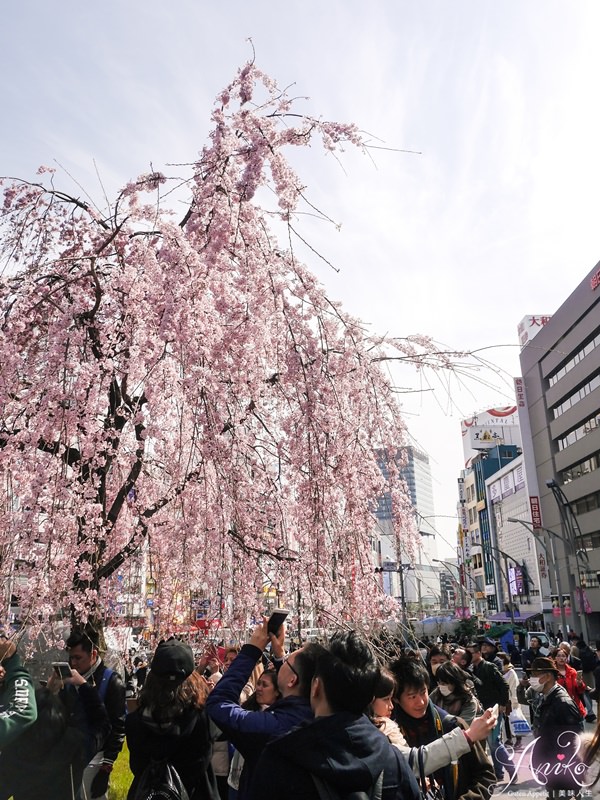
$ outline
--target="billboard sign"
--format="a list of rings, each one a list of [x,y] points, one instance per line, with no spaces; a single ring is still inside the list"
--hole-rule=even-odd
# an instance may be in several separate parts
[[[534,529],[541,529],[542,527],[541,511],[540,506],[539,497],[535,496],[529,496],[531,515],[532,522]]]
[[[522,350],[529,343],[550,320],[553,315],[531,314],[523,318],[523,319],[518,326],[518,332],[519,342]]]
[[[461,430],[465,460],[466,465],[477,452],[489,449],[501,444],[513,444],[521,446],[521,441],[517,405],[489,409],[474,415],[469,419],[461,420]]]

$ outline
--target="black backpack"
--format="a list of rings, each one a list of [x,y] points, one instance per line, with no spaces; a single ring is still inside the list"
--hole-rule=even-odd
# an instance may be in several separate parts
[[[153,759],[142,772],[133,800],[189,800],[189,796],[176,769],[171,765],[167,759],[157,760]]]

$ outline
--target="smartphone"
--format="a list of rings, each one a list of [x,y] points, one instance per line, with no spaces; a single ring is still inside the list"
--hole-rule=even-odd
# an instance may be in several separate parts
[[[289,613],[289,610],[281,608],[275,608],[272,612],[269,618],[268,623],[267,629],[269,633],[276,634],[282,624],[283,624]]]
[[[491,710],[493,716],[498,717],[499,709],[499,705],[500,704],[496,703]]]
[[[72,672],[70,666],[68,662],[53,662],[52,667],[57,675],[63,680],[67,679],[72,677]]]

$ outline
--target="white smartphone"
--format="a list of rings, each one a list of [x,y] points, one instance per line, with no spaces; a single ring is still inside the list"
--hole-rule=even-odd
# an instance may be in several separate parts
[[[497,718],[498,717],[499,709],[499,704],[497,703],[492,707],[491,711],[492,715],[496,717]]]

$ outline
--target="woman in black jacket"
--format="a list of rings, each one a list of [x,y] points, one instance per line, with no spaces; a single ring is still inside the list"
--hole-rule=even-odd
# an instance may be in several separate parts
[[[177,772],[191,800],[218,800],[218,791],[210,762],[212,749],[208,718],[204,710],[205,701],[208,694],[208,684],[198,672],[194,671],[194,657],[190,647],[174,638],[158,645],[140,697],[140,707],[126,717],[126,734],[130,755],[130,767],[134,777],[128,795],[128,800],[133,800],[144,770],[152,764],[166,759]]]

